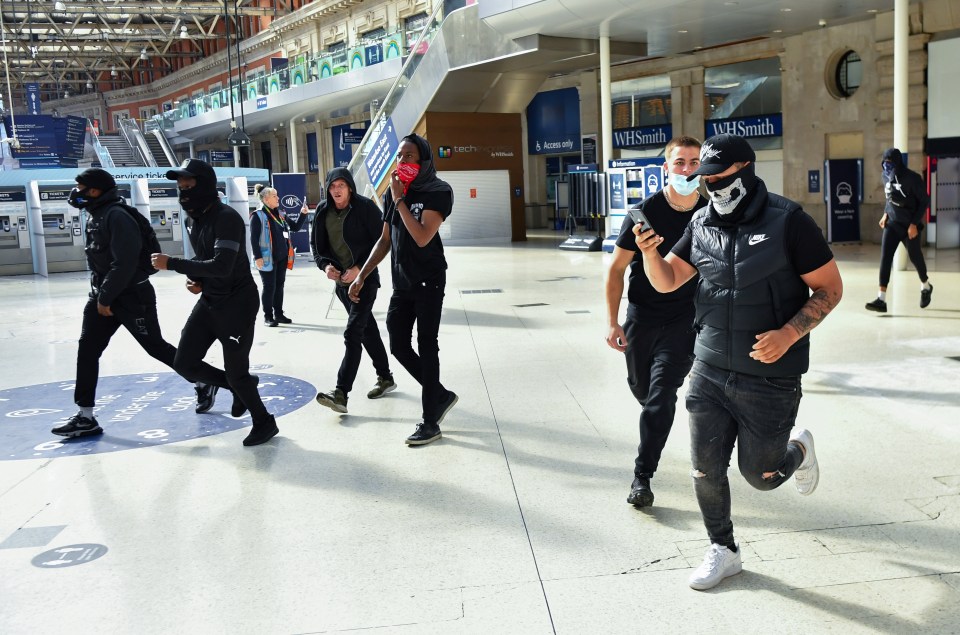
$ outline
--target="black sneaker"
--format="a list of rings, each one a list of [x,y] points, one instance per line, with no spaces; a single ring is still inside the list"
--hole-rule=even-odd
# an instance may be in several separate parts
[[[645,477],[636,477],[633,481],[630,493],[627,499],[628,503],[638,508],[643,507],[652,506],[654,499],[654,495],[650,486],[650,479]]]
[[[274,322],[275,321],[280,324],[292,324],[292,319],[281,313],[277,313],[274,318]]]
[[[447,414],[459,400],[457,394],[452,391],[447,391],[446,397],[442,400],[438,409],[437,426],[441,423]]]
[[[931,284],[929,289],[921,289],[920,308],[926,308],[931,303],[932,295],[933,288]]]
[[[268,415],[268,419],[260,423],[254,422],[251,432],[248,435],[242,442],[244,446],[254,446],[262,444],[274,437],[279,431],[277,424],[273,415]]]
[[[203,388],[195,387],[195,390],[197,394],[197,403],[195,411],[198,414],[206,413],[214,406],[217,393],[220,387],[207,384]]]
[[[65,424],[52,428],[50,433],[70,438],[98,435],[103,433],[102,429],[95,418],[86,418],[78,411],[74,416],[69,419]]]
[[[278,327],[278,321],[274,317],[269,315],[265,315],[264,320],[264,325],[268,327]]]
[[[231,417],[242,417],[247,411],[247,407],[235,392],[231,391],[233,394],[233,399],[231,407]],[[250,376],[258,385],[259,381],[258,376]]]
[[[377,399],[396,389],[396,384],[392,376],[390,377],[382,377],[378,376],[376,384],[367,394],[368,399]]]
[[[318,393],[315,400],[320,404],[329,408],[339,413],[347,413],[347,404],[348,398],[345,392],[341,388],[337,388],[331,393]]]
[[[441,438],[442,434],[438,424],[430,424],[422,422],[417,425],[416,431],[405,440],[406,444],[411,446],[418,445],[424,445]]]
[[[878,298],[870,302],[866,303],[865,308],[868,310],[883,313],[887,313],[887,305],[885,301]]]

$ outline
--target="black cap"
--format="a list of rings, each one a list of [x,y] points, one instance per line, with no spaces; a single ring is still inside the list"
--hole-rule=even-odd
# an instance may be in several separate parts
[[[216,184],[216,175],[214,169],[207,163],[198,159],[191,158],[183,161],[180,168],[169,170],[166,174],[166,178],[170,180],[176,180],[182,177],[191,177],[196,178],[198,182]]]
[[[704,175],[708,176],[722,173],[735,163],[742,162],[752,162],[756,160],[755,152],[744,137],[732,134],[719,134],[706,139],[701,147],[700,158],[700,166],[687,178],[688,182],[697,176]]]
[[[113,176],[108,172],[100,168],[88,168],[80,173],[75,177],[75,181],[79,184],[98,189],[105,192],[117,186]]]

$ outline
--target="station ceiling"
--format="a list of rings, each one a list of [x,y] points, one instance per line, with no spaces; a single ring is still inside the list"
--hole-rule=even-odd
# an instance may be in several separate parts
[[[3,68],[16,96],[25,82],[39,82],[48,90],[55,86],[60,95],[126,87],[138,83],[154,81],[210,53],[204,40],[223,40],[226,23],[235,38],[237,22],[257,23],[244,18],[266,17],[279,18],[294,12],[294,0],[0,0],[3,28]],[[480,0],[480,15],[492,26],[509,37],[540,34],[559,37],[592,39],[608,34],[613,40],[646,44],[647,57],[675,55],[751,39],[787,36],[817,28],[821,20],[829,25],[868,18],[873,13],[893,10],[892,0],[559,0]],[[348,10],[362,0],[305,0],[296,6],[323,5],[323,11],[311,13],[329,15]]]

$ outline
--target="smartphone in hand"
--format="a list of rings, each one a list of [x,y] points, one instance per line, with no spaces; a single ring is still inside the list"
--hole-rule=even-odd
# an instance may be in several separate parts
[[[634,208],[627,211],[634,224],[642,224],[641,232],[649,230],[652,230],[657,233],[653,226],[640,208]]]

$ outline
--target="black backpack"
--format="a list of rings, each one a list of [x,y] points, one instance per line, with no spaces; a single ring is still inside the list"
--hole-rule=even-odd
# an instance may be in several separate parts
[[[121,202],[116,202],[113,207],[121,208],[136,221],[140,230],[141,242],[141,248],[139,257],[138,267],[149,275],[152,275],[158,271],[153,267],[151,261],[151,254],[156,253],[162,253],[161,246],[157,237],[156,233],[149,220],[145,217],[134,207],[125,204]]]

